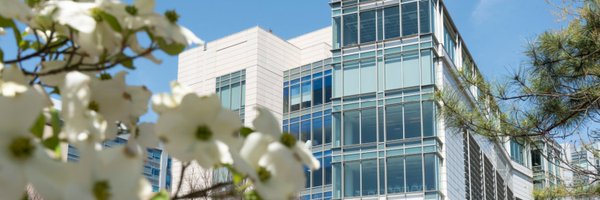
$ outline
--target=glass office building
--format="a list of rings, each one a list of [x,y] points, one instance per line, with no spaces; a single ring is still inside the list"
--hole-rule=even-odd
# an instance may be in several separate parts
[[[280,118],[283,131],[293,134],[299,140],[312,142],[311,150],[323,167],[318,170],[305,170],[306,188],[298,194],[298,198],[323,200],[334,199],[532,199],[533,183],[529,146],[508,138],[504,143],[492,141],[467,131],[448,128],[439,112],[441,107],[434,99],[435,92],[446,89],[457,92],[462,100],[476,106],[482,102],[475,87],[461,87],[457,72],[464,69],[476,75],[478,69],[460,35],[449,16],[442,0],[328,0],[331,11],[331,26],[287,40],[259,27],[251,28],[210,42],[205,46],[187,50],[180,55],[178,80],[202,95],[217,93],[222,99],[223,106],[239,112],[246,126],[252,126],[252,121],[256,116],[256,106],[270,109],[276,117]],[[227,178],[219,173],[211,178],[217,181]]]

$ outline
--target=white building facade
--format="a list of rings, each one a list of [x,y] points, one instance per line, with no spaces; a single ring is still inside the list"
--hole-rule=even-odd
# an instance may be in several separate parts
[[[297,195],[302,199],[532,199],[533,185],[530,154],[527,146],[513,146],[510,142],[495,143],[474,134],[448,128],[437,112],[440,106],[433,98],[435,91],[447,89],[456,91],[464,101],[477,103],[477,90],[458,88],[457,70],[478,70],[441,0],[332,0],[328,3],[332,10],[332,26],[291,39],[285,40],[259,27],[248,29],[184,52],[179,56],[178,81],[200,94],[218,93],[224,107],[238,111],[247,127],[257,115],[255,108],[261,106],[270,109],[281,121],[283,131],[291,133],[299,139],[312,141],[314,155],[321,161],[323,168],[315,171],[306,171],[306,189]],[[179,168],[175,162],[173,170]],[[175,179],[179,172],[173,172]]]

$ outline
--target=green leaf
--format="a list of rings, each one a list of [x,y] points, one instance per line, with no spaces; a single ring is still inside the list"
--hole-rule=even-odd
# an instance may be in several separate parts
[[[3,62],[4,58],[4,53],[2,49],[0,49],[0,62]]]
[[[255,190],[251,190],[253,191],[246,192],[244,195],[245,198],[243,199],[250,200],[262,200],[262,199],[259,195]]]
[[[98,12],[98,13],[102,18],[102,20],[106,21],[110,26],[112,29],[118,32],[122,32],[122,28],[120,24],[116,18],[112,15],[106,12],[102,11]]]
[[[237,173],[233,173],[233,183],[236,185],[240,184],[240,182],[241,184],[244,178],[241,174]]]
[[[31,45],[30,41],[26,40],[21,40],[19,43],[19,47],[21,50],[25,50],[29,49],[29,48]]]
[[[59,146],[60,142],[60,140],[57,135],[52,137],[51,137],[47,139],[42,142],[44,146],[45,147],[52,150],[56,150]]]
[[[255,132],[254,130],[248,127],[244,127],[240,129],[240,135],[244,137],[246,137],[252,133]]]
[[[13,26],[11,25],[15,23],[14,22],[12,19],[8,19],[1,16],[0,17],[0,27],[9,28]]]
[[[39,138],[41,138],[43,137],[44,129],[46,125],[46,119],[44,115],[42,114],[40,114],[35,122],[31,128],[30,131],[32,134]]]
[[[170,200],[169,193],[164,190],[161,190],[161,191],[155,194],[151,199],[152,200],[169,200],[169,198]]]
[[[51,118],[51,123],[53,132],[53,136],[58,136],[62,129],[62,121],[61,121],[59,113],[57,109],[52,109],[50,110]]]
[[[166,53],[170,55],[177,55],[181,53],[185,48],[186,46],[182,44],[175,43],[167,44],[164,39],[160,38],[157,40],[159,48]]]
[[[133,59],[126,57],[128,58],[124,59],[121,63],[124,67],[129,69],[134,70],[136,69],[133,63]]]

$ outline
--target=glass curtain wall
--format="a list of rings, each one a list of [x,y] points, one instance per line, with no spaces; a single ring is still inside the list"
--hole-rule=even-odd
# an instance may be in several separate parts
[[[383,7],[359,9],[356,2],[343,2],[344,6],[337,3],[332,4],[332,27],[333,49],[337,49],[364,43],[369,43],[382,40],[387,40],[402,37],[413,36],[417,34],[424,34],[431,33],[433,29],[433,24],[432,15],[434,8],[432,0],[419,0],[417,1],[402,1],[395,5],[387,5]]]
[[[239,113],[242,122],[244,122],[245,104],[245,88],[246,84],[245,79],[245,69],[243,70],[224,75],[216,78],[216,93],[219,97],[221,101],[223,107]]]

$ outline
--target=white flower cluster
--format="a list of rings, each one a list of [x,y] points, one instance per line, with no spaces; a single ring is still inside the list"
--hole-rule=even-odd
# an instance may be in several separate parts
[[[150,52],[159,49],[171,55],[179,54],[186,46],[203,43],[191,31],[177,24],[178,14],[169,10],[163,15],[154,12],[155,0],[135,0],[131,6],[116,0],[25,0],[0,0],[0,36],[8,29],[13,29],[19,50],[33,49],[38,52],[17,59],[42,57],[34,70],[22,66],[25,60],[6,61],[0,48],[0,153],[0,199],[22,199],[27,184],[46,200],[113,199],[151,199],[156,197],[142,173],[146,149],[156,147],[161,143],[169,155],[184,162],[194,161],[204,168],[226,167],[245,183],[235,183],[237,192],[256,192],[260,198],[268,200],[291,199],[304,185],[304,167],[319,169],[319,162],[313,157],[306,144],[287,134],[283,134],[275,117],[266,109],[258,108],[259,115],[253,122],[254,130],[243,126],[237,113],[223,109],[217,95],[201,96],[176,83],[172,83],[172,93],[154,95],[143,86],[126,85],[126,72],[122,71],[112,75],[108,73],[106,65],[119,65],[132,69],[131,60],[141,56],[160,63]],[[131,134],[126,146],[103,150],[101,143],[116,138],[125,129]],[[66,152],[67,144],[76,147],[80,155],[80,161],[68,163],[60,152]],[[157,123],[140,123],[139,118],[147,112],[148,103],[159,116]],[[147,34],[151,42],[150,47],[142,47],[137,38],[140,32]],[[60,105],[53,105],[50,95],[60,99]],[[25,36],[35,37],[37,41],[26,41]],[[133,52],[137,56],[126,56],[124,52]],[[18,32],[19,27],[26,27],[23,33]],[[17,21],[25,26],[16,26]]]

